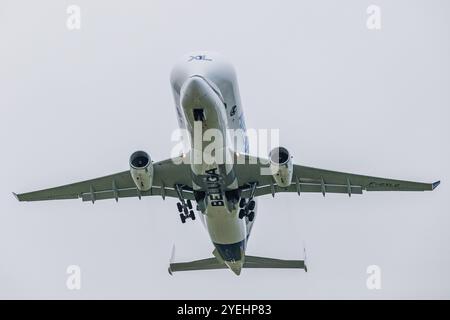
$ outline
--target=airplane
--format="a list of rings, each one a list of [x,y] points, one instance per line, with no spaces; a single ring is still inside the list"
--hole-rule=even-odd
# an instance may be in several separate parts
[[[129,170],[89,180],[47,189],[13,195],[20,201],[75,199],[94,202],[99,200],[131,197],[160,196],[164,199],[170,197],[178,199],[177,208],[182,223],[196,219],[195,210],[207,231],[214,247],[213,256],[209,258],[190,262],[174,262],[172,257],[169,266],[169,273],[192,270],[230,269],[235,275],[240,275],[243,268],[290,268],[307,270],[306,257],[302,260],[287,260],[247,255],[246,248],[256,218],[258,197],[286,192],[295,193],[320,193],[324,196],[328,193],[346,194],[350,196],[361,194],[365,191],[419,191],[434,190],[441,182],[424,183],[368,176],[322,169],[293,164],[291,155],[285,147],[274,147],[266,158],[249,155],[249,146],[235,69],[224,57],[214,52],[194,52],[184,56],[175,64],[170,77],[171,88],[173,93],[179,127],[186,130],[189,139],[190,149],[178,156],[156,162],[144,151],[136,151],[129,158]],[[197,157],[205,152],[208,147],[206,142],[195,143],[197,129],[201,132],[213,129],[226,136],[229,129],[242,131],[244,136],[233,145],[225,141],[209,161]],[[221,162],[217,155],[225,156]]]

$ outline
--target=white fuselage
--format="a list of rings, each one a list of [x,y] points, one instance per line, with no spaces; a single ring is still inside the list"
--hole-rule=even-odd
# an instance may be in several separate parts
[[[218,54],[209,52],[198,52],[184,56],[175,66],[171,74],[171,85],[174,95],[179,127],[187,130],[190,142],[189,153],[194,189],[200,197],[204,197],[205,201],[197,201],[202,212],[201,218],[220,257],[234,271],[240,272],[243,262],[246,244],[253,222],[249,222],[247,218],[239,219],[238,214],[239,206],[230,205],[230,199],[233,190],[238,190],[239,183],[234,175],[232,161],[227,161],[233,156],[235,152],[248,153],[248,145],[245,133],[246,129],[235,72],[233,67]],[[220,148],[216,148],[215,155],[221,154],[220,158],[206,159],[205,152],[211,143],[208,132],[220,132],[224,138]],[[231,146],[227,141],[227,133],[229,129],[244,132],[243,138],[238,140]]]

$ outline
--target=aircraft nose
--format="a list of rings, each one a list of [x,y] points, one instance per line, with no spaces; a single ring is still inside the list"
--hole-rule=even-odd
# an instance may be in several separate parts
[[[199,76],[193,76],[189,78],[188,78],[184,84],[183,85],[182,89],[183,95],[188,96],[191,98],[199,98],[203,96],[208,93],[209,90],[211,90],[208,84],[204,79]]]

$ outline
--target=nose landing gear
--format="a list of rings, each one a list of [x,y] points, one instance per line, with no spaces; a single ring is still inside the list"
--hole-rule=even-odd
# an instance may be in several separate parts
[[[204,110],[202,109],[193,109],[193,113],[194,121],[205,121],[205,117]]]

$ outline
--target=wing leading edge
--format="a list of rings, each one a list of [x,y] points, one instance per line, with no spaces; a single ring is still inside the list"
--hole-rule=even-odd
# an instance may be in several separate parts
[[[19,194],[13,193],[16,198],[20,201],[38,201],[51,200],[74,199],[80,198],[84,201],[93,201],[107,199],[116,199],[128,197],[139,197],[144,196],[159,195],[163,197],[178,197],[173,185],[178,184],[183,186],[183,195],[185,199],[194,199],[192,191],[192,182],[189,165],[184,164],[180,164],[179,159],[168,159],[153,164],[154,170],[153,184],[150,190],[143,192],[139,191],[133,181],[129,170],[106,176],[89,180],[78,182],[57,187]]]
[[[259,196],[281,192],[312,193],[341,193],[350,195],[355,194],[361,194],[365,191],[430,191],[435,189],[441,182],[427,183],[376,177],[328,170],[298,165],[293,164],[293,176],[291,185],[287,187],[281,187],[275,184],[269,169],[269,165],[267,160],[246,155],[240,155],[240,164],[236,165],[236,173],[243,191],[243,197],[249,197],[251,190],[245,186],[254,183],[258,184],[254,196]]]

